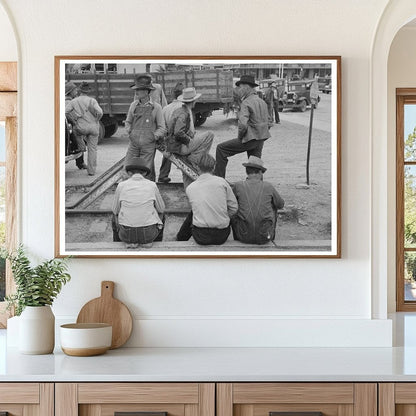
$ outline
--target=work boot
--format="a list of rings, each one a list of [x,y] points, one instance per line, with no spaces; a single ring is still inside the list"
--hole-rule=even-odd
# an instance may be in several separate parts
[[[137,243],[126,243],[126,249],[135,249],[139,247],[139,244]]]
[[[153,244],[153,242],[149,242],[151,243],[146,243],[139,245],[143,248],[147,248],[145,249],[149,248],[152,248]]]
[[[168,183],[171,182],[171,178],[168,177],[162,178],[159,177],[158,182],[164,183]]]

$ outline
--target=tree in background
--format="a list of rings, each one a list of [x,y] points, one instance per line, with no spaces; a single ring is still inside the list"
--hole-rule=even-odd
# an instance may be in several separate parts
[[[405,206],[404,219],[405,227],[404,225],[405,246],[407,247],[416,245],[416,178],[414,170],[411,166],[405,166],[404,185],[404,196]],[[411,134],[409,134],[405,142],[405,161],[413,160],[416,161],[416,126]],[[416,255],[409,253],[405,257],[405,279],[416,281]]]

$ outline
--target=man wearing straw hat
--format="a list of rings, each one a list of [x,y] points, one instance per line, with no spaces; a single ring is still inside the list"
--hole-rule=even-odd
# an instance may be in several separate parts
[[[172,120],[168,129],[167,144],[167,151],[181,155],[186,156],[191,165],[197,170],[199,162],[202,156],[209,152],[215,135],[210,131],[200,134],[196,134],[194,125],[192,109],[195,105],[196,100],[202,95],[196,92],[194,87],[183,88],[182,94],[176,99],[184,104],[174,111],[172,116]],[[192,181],[187,175],[183,174],[183,180],[185,189]]]
[[[233,190],[238,202],[238,210],[235,216],[231,220],[234,238],[244,243],[255,244],[265,244],[274,240],[275,234],[277,215],[277,210],[283,208],[284,201],[272,184],[263,180],[263,175],[266,169],[262,160],[255,156],[250,156],[247,162],[242,164],[246,167],[247,179],[244,181],[234,183]]]
[[[255,90],[256,84],[253,75],[242,75],[239,81],[235,82],[238,88],[238,92],[241,97],[241,105],[238,114],[238,137],[219,144],[216,149],[216,162],[215,175],[225,178],[226,168],[228,162],[228,158],[236,154],[246,152],[248,156],[252,156],[261,157],[264,141],[270,137],[269,128],[270,127],[268,109],[266,104],[257,94]]]
[[[153,101],[150,97],[150,93],[154,88],[149,77],[140,76],[135,78],[135,84],[131,87],[135,92],[135,99],[130,106],[125,123],[126,130],[129,135],[130,141],[125,160],[126,166],[132,157],[139,157],[144,159],[150,170],[148,179],[155,181],[155,173],[154,160],[156,149],[156,142],[163,139],[166,131],[162,113],[162,109],[161,105]]]
[[[88,175],[95,176],[97,164],[97,151],[99,132],[99,121],[103,115],[103,111],[95,99],[87,95],[90,91],[90,87],[87,82],[83,82],[78,89],[79,93],[79,96],[74,98],[66,105],[65,112],[66,115],[73,125],[73,131],[77,138],[79,143],[84,139],[86,143],[88,152],[87,159],[87,169]]]

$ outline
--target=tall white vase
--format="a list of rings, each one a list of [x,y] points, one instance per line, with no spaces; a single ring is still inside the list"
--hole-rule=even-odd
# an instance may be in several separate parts
[[[48,354],[53,352],[55,336],[55,318],[50,306],[26,306],[21,315],[19,321],[19,351],[24,354]]]

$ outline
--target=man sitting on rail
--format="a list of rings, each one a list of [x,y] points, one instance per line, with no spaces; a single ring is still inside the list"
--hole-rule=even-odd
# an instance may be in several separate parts
[[[230,233],[230,218],[237,212],[238,206],[236,199],[230,186],[224,179],[212,174],[215,166],[215,160],[210,154],[205,154],[200,158],[199,167],[201,175],[185,189],[190,203],[192,210],[185,220],[177,235],[177,241],[188,241],[192,235],[197,243],[203,245],[219,245],[224,243],[227,239]]]
[[[115,194],[113,206],[113,241],[122,241],[126,243],[126,248],[136,248],[140,245],[146,248],[150,248],[155,240],[161,241],[163,236],[163,222],[161,218],[165,209],[165,204],[155,183],[145,178],[151,171],[147,165],[145,160],[141,158],[132,158],[126,162],[126,170],[130,178],[118,184]]]
[[[196,135],[195,131],[192,108],[194,108],[196,101],[202,94],[196,92],[195,87],[183,88],[182,94],[176,99],[184,104],[173,112],[170,124],[168,128],[167,143],[167,151],[173,153],[185,156],[188,162],[197,170],[201,157],[209,152],[215,135],[210,131]],[[183,173],[183,181],[185,189],[193,180]]]
[[[259,158],[254,156],[250,156],[247,162],[242,164],[246,167],[247,180],[238,182],[233,185],[233,190],[238,202],[238,209],[237,213],[231,220],[234,238],[244,243],[257,244],[265,244],[274,240],[275,234],[277,215],[277,210],[283,208],[284,201],[272,184],[263,180],[263,173],[267,170],[264,166],[263,161]]]

